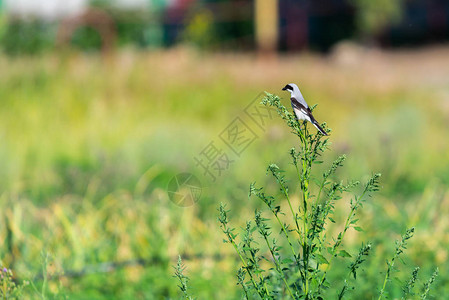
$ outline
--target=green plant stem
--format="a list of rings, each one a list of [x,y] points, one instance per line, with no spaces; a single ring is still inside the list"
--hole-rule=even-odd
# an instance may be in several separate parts
[[[258,292],[259,296],[263,299],[263,294],[262,296],[257,285],[255,282],[251,272],[249,270],[247,266],[246,262],[242,256],[235,242],[233,240],[231,243],[235,249],[242,263],[244,268],[248,273],[250,277],[250,279],[253,285]],[[266,285],[264,285],[266,292],[267,296],[269,294]]]
[[[317,195],[316,202],[319,203],[319,200],[323,189],[326,182],[327,182],[327,178],[325,178],[327,177],[323,178],[323,180],[320,185],[318,194]]]
[[[393,270],[396,259],[398,258],[400,254],[402,254],[406,246],[407,240],[411,238],[413,235],[414,231],[414,227],[410,228],[412,229],[408,229],[404,235],[402,235],[401,240],[400,242],[397,242],[396,250],[391,262],[387,261],[388,267],[385,276],[383,284],[381,290],[379,294],[378,300],[381,300],[384,294],[385,289],[390,276],[391,271]]]
[[[285,275],[282,271],[282,269],[278,260],[275,255],[272,247],[271,247],[267,237],[267,235],[263,235],[265,241],[269,249],[275,263],[278,273],[280,274],[285,285],[287,290],[292,298],[292,299],[296,299],[295,298],[286,280]]]
[[[365,187],[365,189],[361,195],[357,199],[357,200],[353,206],[352,204],[351,210],[346,220],[344,229],[343,230],[339,235],[333,247],[332,251],[332,255],[329,260],[329,262],[326,266],[326,268],[323,273],[322,277],[319,282],[318,290],[319,292],[325,280],[328,271],[333,260],[336,256],[336,252],[341,243],[344,238],[345,234],[349,228],[353,217],[357,209],[368,190]]]
[[[382,299],[386,285],[388,281],[389,277],[389,271],[388,269],[386,276],[385,276],[383,284],[379,295],[378,300]],[[395,266],[394,265],[394,261],[396,257],[397,256],[393,257],[391,264],[391,267]],[[390,269],[390,266],[389,267]]]
[[[283,231],[290,246],[290,248],[295,258],[296,263],[300,272],[302,278],[304,279],[304,275],[305,276],[302,270],[301,269],[300,261],[298,256],[295,251],[292,243],[291,242],[285,227],[284,225],[279,218],[277,214],[274,214]]]
[[[302,167],[302,178],[303,204],[303,233],[304,235],[302,244],[303,254],[303,265],[305,276],[305,287],[304,291],[305,295],[305,299],[308,299],[309,293],[309,273],[308,269],[309,261],[309,256],[308,233],[309,229],[308,212],[308,202],[309,198],[308,191],[309,182],[308,173],[308,168],[309,162],[307,159],[308,143],[305,137],[307,134],[307,126],[308,125],[304,124],[304,137],[302,134],[302,151],[303,157],[301,157]]]
[[[232,237],[229,232],[229,227],[228,229],[227,225],[222,223],[223,229],[223,230],[228,238],[229,242],[232,244],[240,259],[242,263],[244,268],[248,273],[250,277],[251,282],[261,298],[262,299],[264,299],[263,294],[258,287],[255,281],[254,280],[253,276],[248,267],[246,262],[242,256],[240,250],[239,250],[237,245]],[[268,289],[264,280],[264,286],[266,295],[269,295]]]
[[[291,203],[288,193],[284,185],[284,184],[279,181],[280,184],[283,192],[286,198],[289,205],[290,210],[295,221],[295,223],[300,240],[300,241],[302,244],[301,237],[302,239],[299,227],[299,224],[297,219],[297,215],[294,211],[292,206]],[[285,228],[284,231],[285,233]],[[282,226],[283,228],[283,225]],[[287,236],[287,233],[286,234]],[[287,237],[288,239],[288,236]]]
[[[240,283],[244,292],[245,296],[245,299],[250,299],[248,294],[248,290],[243,280],[243,277]],[[242,272],[244,272],[243,270]]]

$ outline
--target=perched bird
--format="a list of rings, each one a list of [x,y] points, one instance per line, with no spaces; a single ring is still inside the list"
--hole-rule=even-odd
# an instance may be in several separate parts
[[[311,111],[308,106],[297,85],[293,83],[289,83],[281,90],[289,91],[291,94],[291,104],[295,114],[298,120],[305,120],[311,122],[322,134],[326,136],[328,135],[314,118]]]

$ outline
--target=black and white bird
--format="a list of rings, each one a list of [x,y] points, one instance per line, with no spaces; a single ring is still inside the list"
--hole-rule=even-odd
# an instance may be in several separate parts
[[[303,97],[297,85],[293,83],[289,83],[281,90],[289,91],[291,94],[291,104],[294,112],[298,120],[305,120],[311,122],[322,134],[326,136],[328,135],[319,124],[313,116],[311,111]]]

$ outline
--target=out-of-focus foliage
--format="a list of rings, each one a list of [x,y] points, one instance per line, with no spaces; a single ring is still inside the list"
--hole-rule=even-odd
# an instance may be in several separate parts
[[[77,29],[71,39],[71,44],[74,46],[79,48],[83,50],[97,50],[101,48],[102,42],[100,34],[94,29],[92,27],[84,26]]]
[[[218,45],[225,48],[238,49],[253,47],[253,22],[251,13],[252,9],[247,0],[237,3],[222,1],[210,1],[197,5],[174,7],[169,6],[167,2],[154,0],[148,7],[144,6],[140,9],[124,8],[112,5],[110,1],[99,0],[90,2],[91,9],[100,10],[112,19],[114,26],[114,31],[117,42],[116,46],[130,45],[142,48],[156,48],[173,45],[182,42],[193,45],[203,49],[210,49]],[[4,15],[0,15],[0,46],[7,54],[32,54],[41,53],[45,50],[53,49],[57,42],[57,33],[64,20],[46,21],[39,19],[30,19]],[[87,24],[80,24],[79,28],[75,31],[70,40],[71,46],[83,50],[101,49],[102,39],[98,31]]]
[[[53,22],[36,19],[22,19],[9,16],[0,13],[0,48],[6,53],[11,55],[22,54],[38,54],[48,50],[54,49],[57,43],[57,33],[62,23],[61,21]],[[128,45],[133,45],[139,47],[161,47],[163,44],[164,34],[161,22],[162,14],[154,11],[145,10],[141,11],[134,11],[124,10],[108,6],[103,7],[99,3],[96,7],[101,7],[112,19],[114,23],[115,37],[119,46]],[[99,50],[102,46],[102,38],[97,30],[86,24],[80,24],[70,38],[69,43],[73,48],[83,50]]]
[[[402,15],[402,10],[403,0],[350,0],[356,8],[357,12],[357,20],[358,24],[357,28],[360,34],[362,35],[372,36],[378,33],[387,26],[399,21]]]
[[[26,21],[18,20],[5,20],[4,18],[0,25],[0,47],[8,54],[36,54],[41,53],[54,47],[54,43],[55,27],[48,23],[37,20]]]
[[[183,36],[183,40],[187,43],[189,43],[199,47],[200,48],[210,48],[214,42],[218,42],[214,26],[214,22],[212,13],[207,10],[200,10],[202,11],[195,12],[186,26]]]
[[[413,225],[417,229],[408,246],[405,264],[397,260],[396,266],[410,274],[394,273],[402,283],[407,282],[416,265],[421,267],[416,287],[419,291],[438,265],[442,271],[448,269],[449,193],[449,140],[445,138],[449,124],[447,48],[392,53],[349,48],[330,57],[292,55],[268,62],[254,60],[252,55],[198,55],[179,48],[166,51],[141,52],[129,50],[113,54],[104,60],[97,54],[59,56],[46,54],[16,58],[0,55],[0,238],[0,260],[20,279],[29,279],[42,291],[42,251],[49,252],[52,259],[48,269],[47,298],[94,299],[145,299],[176,298],[177,290],[172,267],[181,253],[189,278],[189,290],[200,299],[242,299],[232,271],[238,268],[232,249],[223,245],[216,218],[218,202],[228,202],[234,220],[246,220],[261,205],[260,201],[248,200],[248,183],[255,181],[277,196],[279,190],[265,174],[266,165],[272,163],[288,166],[290,161],[284,152],[297,142],[277,120],[267,121],[265,131],[250,123],[258,137],[215,182],[210,182],[200,174],[203,190],[202,198],[192,207],[180,208],[170,201],[167,194],[168,181],[177,173],[198,170],[193,159],[212,139],[218,143],[220,133],[238,116],[245,116],[244,109],[263,90],[281,95],[283,104],[289,106],[289,96],[280,90],[288,82],[297,81],[309,105],[320,103],[313,116],[332,127],[331,152],[322,156],[324,161],[333,160],[342,153],[348,153],[347,167],[338,171],[335,178],[369,179],[363,176],[373,171],[382,173],[382,192],[366,201],[358,222],[365,231],[358,233],[361,240],[373,241],[373,254],[357,272],[358,287],[354,299],[372,298],[378,294],[372,291],[382,284],[378,274],[385,271],[399,233]],[[449,294],[448,274],[440,272],[428,297]],[[336,257],[332,281],[345,276],[350,270]],[[403,285],[393,280],[386,288],[391,298],[401,298]],[[350,231],[344,246],[354,256],[360,247]],[[146,262],[111,267],[110,262],[139,262],[140,258]],[[316,166],[318,172],[330,166],[324,163]],[[338,234],[339,228],[329,224],[331,233]],[[337,204],[336,210],[346,212],[347,206]],[[338,222],[346,215],[342,213],[334,218]]]

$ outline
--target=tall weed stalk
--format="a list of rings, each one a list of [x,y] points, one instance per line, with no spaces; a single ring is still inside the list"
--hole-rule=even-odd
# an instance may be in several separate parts
[[[341,199],[343,193],[351,191],[359,182],[335,182],[330,179],[347,158],[343,155],[337,158],[317,181],[312,173],[315,165],[321,163],[322,154],[328,149],[329,139],[318,132],[314,134],[308,128],[307,122],[298,122],[294,115],[280,102],[280,98],[268,93],[261,103],[275,108],[282,119],[286,121],[292,133],[299,137],[299,147],[290,149],[289,153],[296,172],[299,196],[293,197],[295,188],[288,184],[294,181],[285,179],[284,171],[275,164],[270,164],[267,169],[267,174],[271,175],[278,184],[282,197],[275,197],[266,193],[263,187],[259,187],[254,183],[250,184],[249,195],[258,198],[265,204],[267,211],[255,211],[254,224],[248,221],[242,244],[236,241],[235,229],[229,226],[228,212],[223,204],[219,209],[219,220],[221,228],[242,259],[242,271],[251,279],[246,283],[240,284],[263,299],[283,297],[294,299],[319,299],[323,297],[323,291],[329,287],[328,273],[336,257],[352,257],[341,245],[349,229],[362,230],[357,225],[356,213],[370,195],[378,190],[380,174],[372,175],[359,194],[354,194],[351,199],[349,212],[341,229],[335,237],[331,238],[326,226],[331,222],[335,222],[333,218],[335,202]],[[368,244],[362,247],[354,262],[349,265],[348,274],[356,277],[356,271],[368,255],[372,245]],[[349,289],[349,280],[348,278],[337,296],[341,298]],[[257,232],[263,241],[254,242],[253,232]],[[274,237],[274,228],[280,228],[280,236]],[[263,246],[263,250],[251,245]],[[252,240],[252,244],[247,243],[248,237]],[[298,204],[292,199],[300,199]]]
[[[329,139],[317,131],[309,131],[307,122],[298,122],[294,115],[282,104],[278,96],[267,93],[261,104],[274,107],[293,133],[299,138],[299,146],[292,148],[289,152],[296,178],[286,178],[284,171],[275,164],[270,164],[267,169],[267,175],[272,176],[280,191],[280,196],[269,195],[264,188],[251,183],[249,189],[249,196],[261,200],[264,204],[265,209],[255,211],[253,220],[248,220],[240,238],[228,219],[229,211],[224,204],[220,204],[218,219],[221,229],[225,236],[224,242],[232,245],[241,263],[237,273],[238,284],[242,287],[244,297],[248,299],[323,299],[327,297],[342,299],[356,287],[357,271],[370,255],[372,247],[371,243],[362,244],[357,254],[353,257],[344,246],[345,237],[350,230],[362,231],[358,224],[357,213],[367,199],[379,189],[380,173],[373,174],[361,188],[355,189],[361,183],[357,181],[336,181],[332,180],[338,168],[342,167],[346,159],[345,155],[338,157],[322,175],[317,178],[312,171],[316,165],[321,163],[322,154],[328,149]],[[414,229],[408,230],[397,244],[395,255],[388,263],[388,268],[379,295],[379,300],[386,296],[386,287],[396,260],[405,249],[406,241],[412,237]],[[348,212],[336,233],[331,232],[328,225],[335,222],[335,204],[345,194],[350,194]],[[337,258],[352,258],[347,267],[346,276],[337,282],[330,282],[329,273],[335,265]],[[410,295],[416,276],[410,280],[404,289],[404,295]],[[435,274],[423,288],[423,297],[427,296],[428,291],[436,276]],[[321,125],[329,133],[325,123]]]

